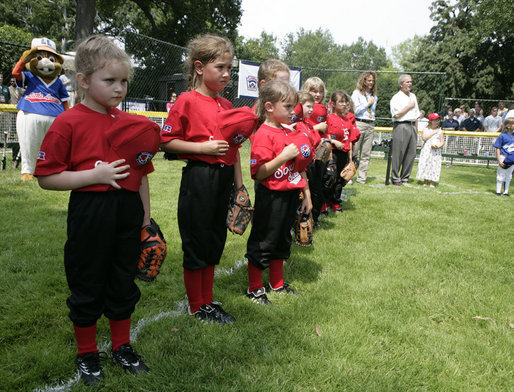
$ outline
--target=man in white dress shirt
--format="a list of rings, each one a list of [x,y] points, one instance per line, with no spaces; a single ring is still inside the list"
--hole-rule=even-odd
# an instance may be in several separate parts
[[[392,163],[392,172],[391,174],[393,185],[400,186],[407,182],[411,173],[416,156],[417,138],[417,120],[420,114],[416,96],[410,92],[412,87],[412,79],[410,75],[404,74],[399,77],[400,91],[391,98],[390,105],[390,109],[393,121],[392,147],[391,151]]]

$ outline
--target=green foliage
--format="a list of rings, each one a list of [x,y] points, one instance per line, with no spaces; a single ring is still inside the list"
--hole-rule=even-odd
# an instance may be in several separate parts
[[[283,47],[284,53],[284,61],[291,66],[296,66],[317,68],[324,69],[336,69],[340,63],[341,47],[335,43],[331,33],[327,30],[319,29],[313,32],[301,28],[295,33],[289,33],[285,38]]]
[[[514,36],[512,28],[514,24],[514,3],[510,1],[494,1],[458,0],[455,4],[442,0],[436,0],[431,7],[431,17],[435,24],[429,35],[423,38],[414,53],[408,52],[404,61],[412,66],[411,70],[420,71],[447,72],[446,95],[453,97],[473,97],[487,99],[514,99],[513,91],[514,77],[512,62],[514,55]]]
[[[13,44],[11,45],[4,44],[0,45],[0,71],[4,77],[4,81],[9,80],[12,70],[24,51],[30,48],[32,37],[30,34],[25,31],[10,25],[0,26],[0,41]]]
[[[150,175],[152,213],[168,240],[168,257],[158,278],[152,283],[137,282],[143,294],[133,316],[133,327],[143,320],[152,321],[140,330],[134,345],[150,368],[150,373],[133,377],[106,360],[103,391],[407,391],[508,391],[512,385],[512,302],[512,251],[508,222],[513,222],[512,199],[494,196],[495,168],[456,165],[442,168],[441,184],[434,189],[426,189],[415,181],[407,188],[383,187],[386,160],[372,158],[367,185],[346,186],[349,196],[344,213],[323,218],[321,228],[315,232],[313,248],[292,247],[292,257],[285,265],[285,277],[303,296],[272,295],[273,306],[266,308],[252,303],[242,296],[247,284],[246,268],[235,263],[243,258],[249,232],[241,237],[229,234],[214,283],[215,298],[238,319],[232,326],[203,325],[179,308],[184,300],[181,244],[176,219],[182,162],[163,161],[160,153],[154,160],[156,171]],[[4,391],[31,391],[37,388],[82,391],[90,390],[81,384],[60,385],[75,378],[75,341],[65,302],[68,295],[63,263],[63,245],[65,240],[68,192],[43,191],[34,183],[20,183],[18,171],[9,166],[0,174],[0,234],[0,314],[0,377]],[[242,146],[243,176],[250,194],[254,194],[249,175],[249,143]],[[110,338],[108,321],[103,317],[98,322],[98,340],[103,351]]]
[[[254,39],[245,39],[242,37],[238,37],[236,44],[236,56],[238,59],[258,62],[263,62],[271,58],[279,59],[279,52],[277,46],[277,39],[273,34],[269,34],[264,31],[260,34],[260,38]]]
[[[237,28],[242,14],[241,7],[241,0],[220,0],[184,1],[139,0],[125,1],[97,0],[97,6],[99,22],[97,26],[98,31],[121,36],[127,30],[136,32],[181,46],[185,46],[190,39],[200,34],[210,32],[227,36],[234,41],[237,37]]]
[[[56,41],[59,48],[61,44],[74,39],[75,0],[69,0],[43,1],[25,0],[10,1],[0,2],[0,24],[3,23],[11,25],[30,33],[33,37],[46,37]]]

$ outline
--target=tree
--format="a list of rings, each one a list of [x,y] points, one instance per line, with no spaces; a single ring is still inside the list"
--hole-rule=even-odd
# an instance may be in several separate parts
[[[96,0],[76,0],[76,23],[75,40],[76,44],[93,33],[96,11]]]
[[[11,44],[4,44],[0,45],[0,72],[4,75],[4,80],[8,80],[10,78],[12,70],[24,51],[30,48],[32,38],[31,34],[24,31],[13,26],[5,25],[0,27],[0,41],[2,41]]]
[[[418,49],[422,42],[423,37],[416,35],[414,37],[406,40],[397,45],[392,48],[392,57],[394,65],[403,71],[413,70],[413,65],[411,62],[412,58],[416,55]]]
[[[4,2],[0,3],[0,24],[7,24],[31,33],[33,37],[46,37],[56,41],[56,43],[62,51],[68,50],[68,43],[74,39],[74,33],[75,5],[73,0],[43,0],[39,1],[29,0],[19,0],[11,2]]]
[[[514,77],[512,63],[514,56],[514,35],[512,29],[514,22],[514,3],[506,0],[459,0],[453,5],[444,0],[436,0],[431,7],[431,17],[435,24],[428,35],[422,39],[418,49],[408,60],[416,71],[447,72],[446,95],[456,97],[495,98],[514,99]]]
[[[279,57],[279,51],[277,47],[277,38],[273,35],[262,31],[260,37],[261,38],[244,40],[244,37],[239,37],[236,43],[236,57],[242,60],[245,60],[257,62],[262,62],[267,60],[267,59]]]

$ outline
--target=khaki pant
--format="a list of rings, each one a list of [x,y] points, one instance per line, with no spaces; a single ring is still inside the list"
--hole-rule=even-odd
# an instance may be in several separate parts
[[[357,181],[360,182],[366,182],[368,166],[370,161],[373,143],[374,133],[374,124],[364,122],[357,120],[356,122],[357,128],[361,131],[360,137],[354,148],[354,156],[360,155],[359,162]]]

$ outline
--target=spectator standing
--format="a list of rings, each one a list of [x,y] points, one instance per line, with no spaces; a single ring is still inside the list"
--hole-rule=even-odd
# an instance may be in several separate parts
[[[418,131],[421,131],[425,129],[428,125],[429,120],[425,117],[425,111],[423,110],[420,111],[420,115],[418,118],[418,128],[417,126]]]
[[[0,104],[8,104],[10,100],[10,92],[8,87],[3,85],[3,75],[4,74],[0,73]]]
[[[9,86],[10,98],[9,103],[15,105],[18,103],[25,90],[17,86],[16,80],[13,76],[12,78],[11,76]]]
[[[496,187],[496,195],[500,196],[502,185],[504,189],[503,195],[509,196],[509,189],[514,169],[514,165],[507,164],[506,159],[507,157],[511,158],[514,153],[514,138],[513,134],[514,128],[514,118],[508,118],[503,122],[502,132],[493,145],[496,150],[496,156],[498,163]]]
[[[63,74],[59,76],[59,77],[63,83],[68,93],[70,98],[69,102],[69,106],[72,107],[75,105],[76,89],[76,81],[74,77],[71,73],[70,69],[66,68]]]
[[[493,107],[489,116],[486,117],[483,123],[484,131],[486,132],[490,132],[495,133],[500,131],[502,123],[502,119],[501,118],[498,114],[498,109],[497,107]]]
[[[461,108],[456,108],[454,112],[454,118],[459,122],[459,126],[465,119],[466,118],[463,113]]]
[[[173,91],[171,95],[170,100],[166,105],[167,112],[169,113],[171,109],[174,105],[177,98],[177,96],[176,92]]]
[[[392,179],[393,185],[400,186],[404,183],[407,183],[416,157],[417,135],[417,120],[419,116],[419,110],[416,96],[410,92],[412,87],[412,79],[410,75],[404,74],[399,77],[398,82],[400,86],[400,91],[393,96],[390,102],[390,109],[393,121],[392,146]]]
[[[459,125],[460,127],[459,121],[455,119],[454,114],[452,111],[448,112],[448,119],[445,119],[443,122],[442,128],[446,130],[449,130],[454,131],[459,130]]]
[[[505,105],[504,101],[499,101],[498,104],[498,116],[501,118],[508,110],[505,106]]]
[[[354,157],[359,156],[359,160],[357,180],[358,183],[365,184],[367,177],[367,171],[369,164],[371,155],[374,133],[375,112],[377,103],[376,86],[376,73],[372,71],[366,71],[361,74],[359,78],[355,89],[352,94],[351,98],[355,107],[356,126],[361,132],[360,137],[355,146],[354,153]]]
[[[461,124],[461,129],[464,131],[474,132],[477,131],[481,131],[482,127],[482,123],[475,117],[475,109],[470,109],[469,116],[468,118],[464,120]]]

